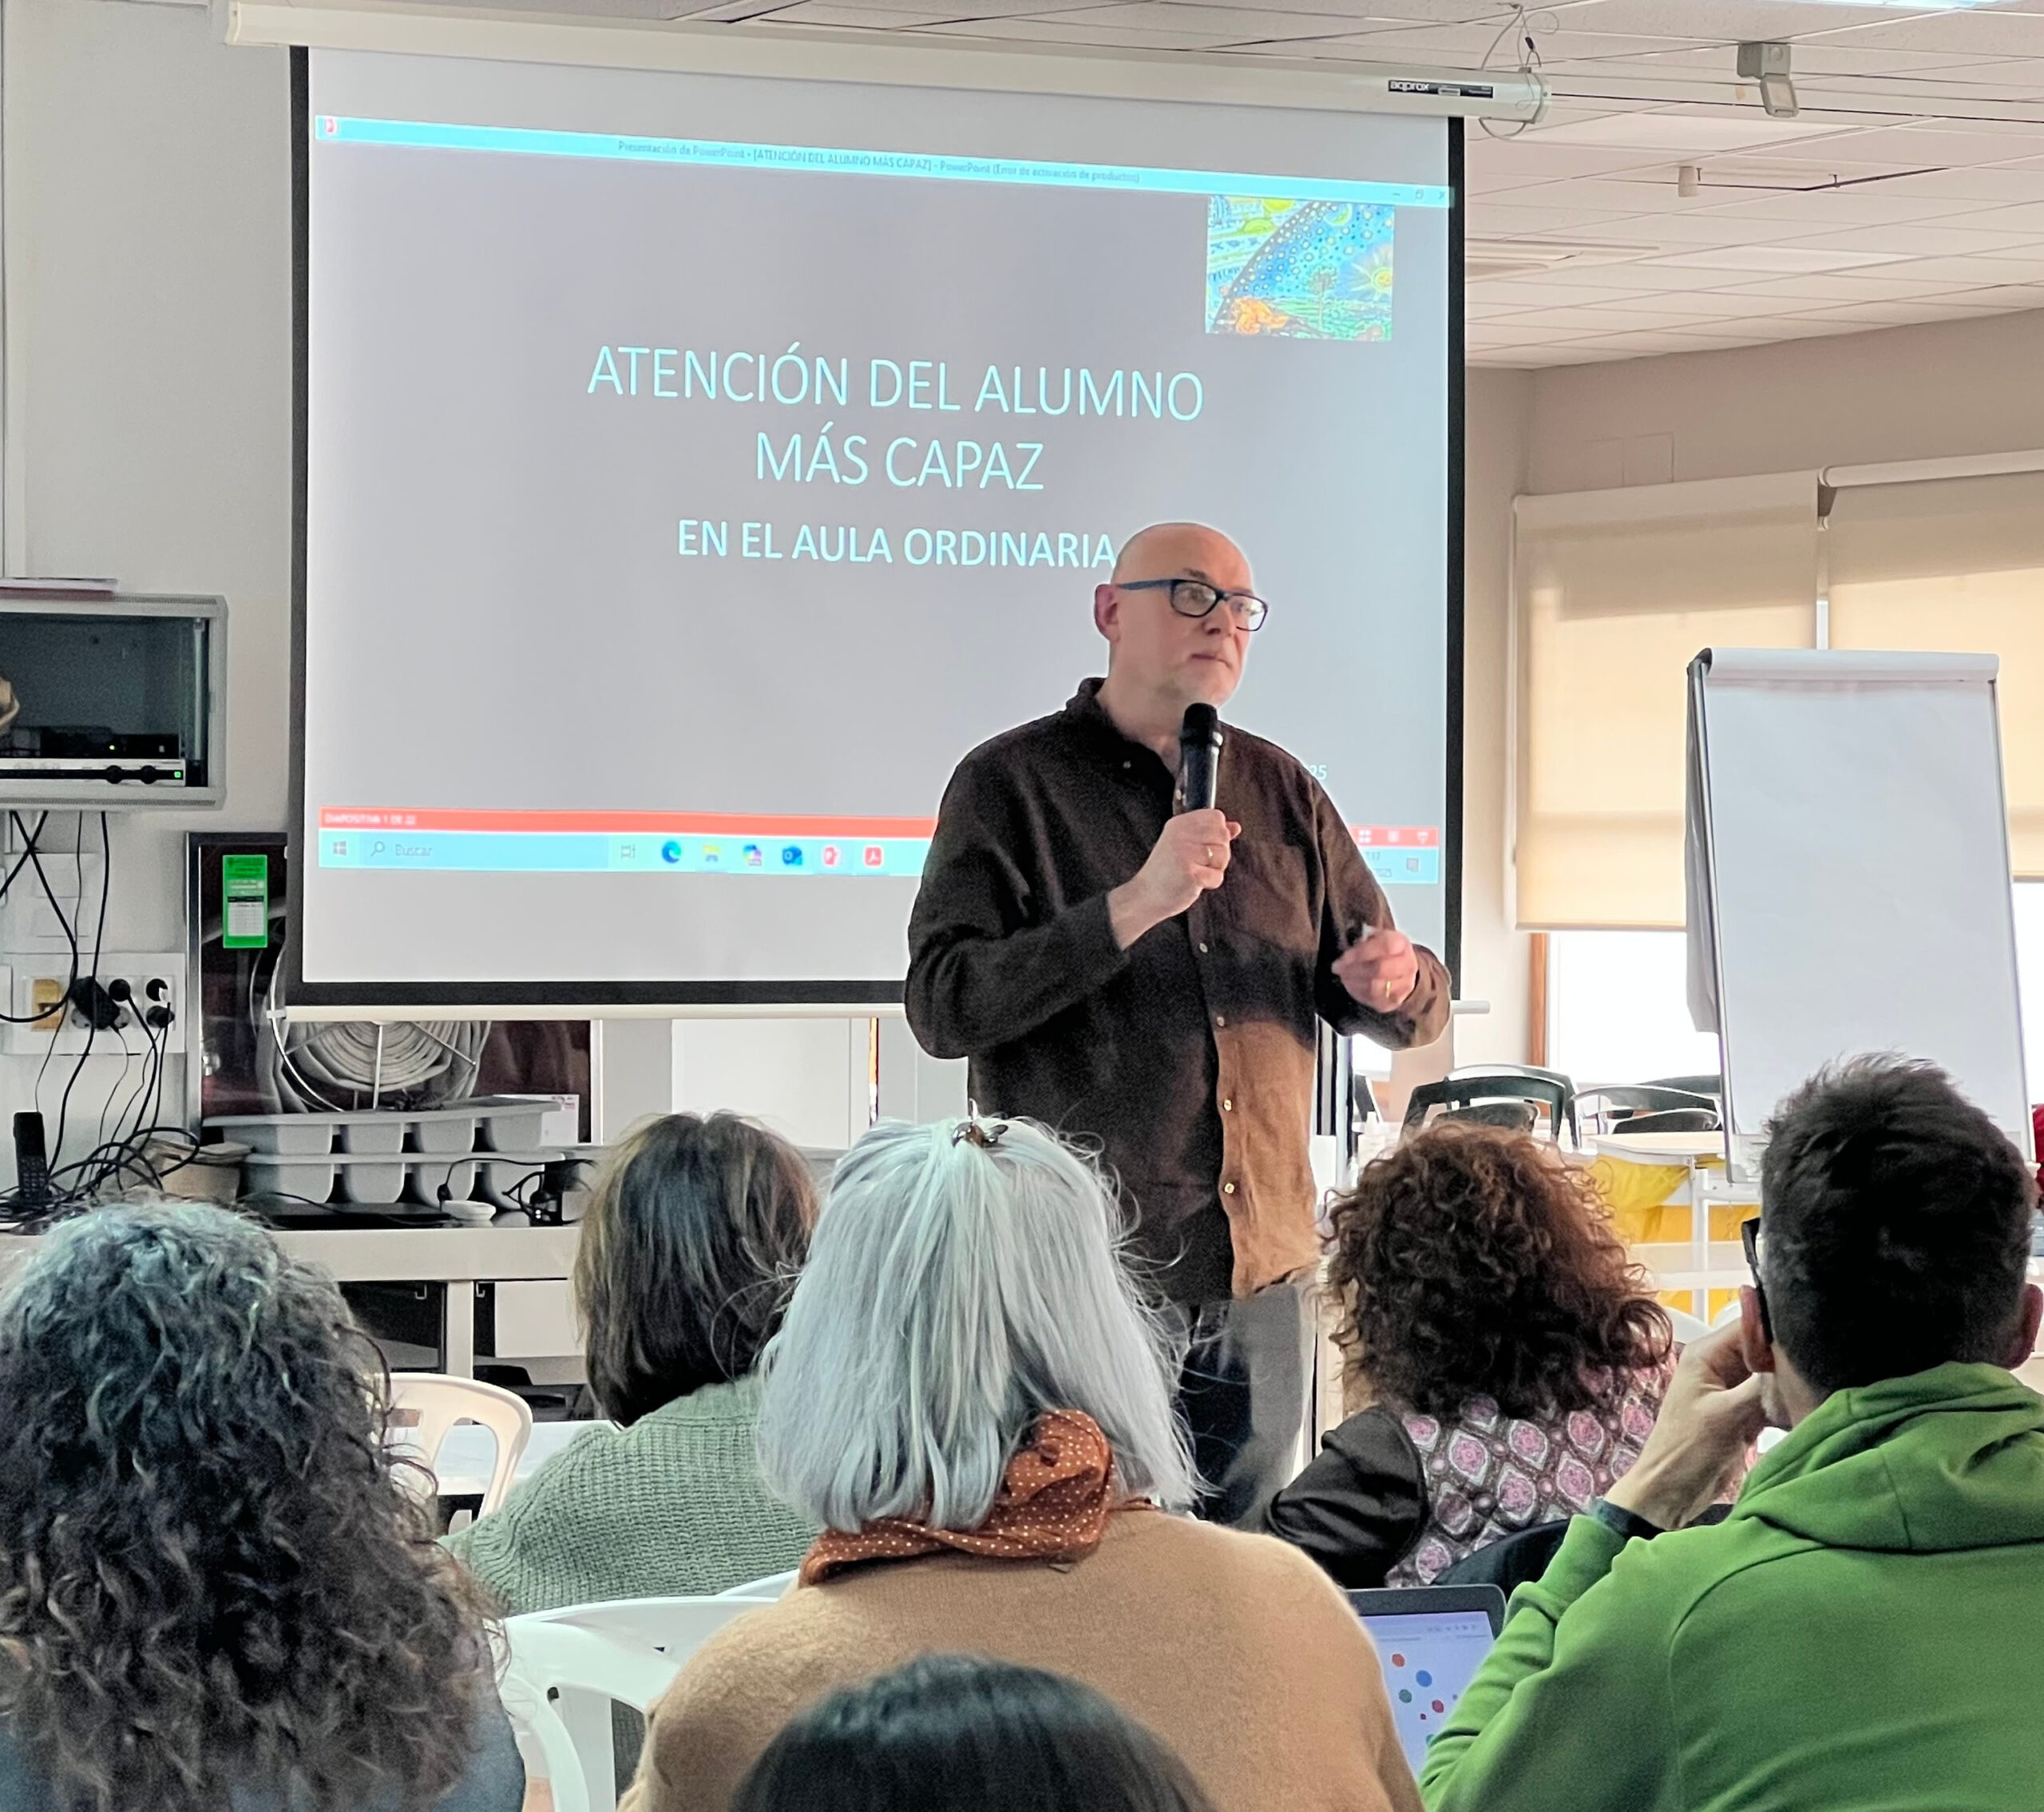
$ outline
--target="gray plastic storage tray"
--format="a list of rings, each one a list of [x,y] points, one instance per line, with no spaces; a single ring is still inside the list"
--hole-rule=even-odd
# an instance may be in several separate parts
[[[541,1148],[542,1128],[552,1103],[502,1096],[479,1096],[430,1108],[216,1116],[204,1123],[260,1154],[283,1156],[321,1156],[336,1152],[361,1156],[420,1152],[453,1157],[480,1151],[525,1153]]]

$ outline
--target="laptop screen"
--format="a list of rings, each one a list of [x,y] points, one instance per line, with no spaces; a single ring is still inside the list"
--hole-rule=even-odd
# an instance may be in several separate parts
[[[1376,1645],[1398,1735],[1409,1763],[1416,1776],[1429,1742],[1443,1727],[1495,1640],[1491,1618],[1483,1610],[1428,1610],[1392,1615],[1364,1614],[1362,1620]]]

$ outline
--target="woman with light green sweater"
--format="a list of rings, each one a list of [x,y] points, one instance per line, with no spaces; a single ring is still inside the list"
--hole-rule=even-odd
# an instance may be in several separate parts
[[[600,1179],[583,1226],[573,1283],[592,1392],[615,1426],[588,1429],[493,1513],[446,1541],[514,1615],[580,1602],[711,1593],[796,1566],[816,1531],[765,1489],[754,1453],[759,1386],[753,1370],[806,1252],[818,1200],[805,1160],[784,1140],[735,1115],[665,1116],[628,1136]]]

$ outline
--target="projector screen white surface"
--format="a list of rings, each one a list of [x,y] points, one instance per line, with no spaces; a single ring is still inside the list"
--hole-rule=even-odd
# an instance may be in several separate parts
[[[1243,545],[1272,610],[1226,719],[1277,740],[1321,775],[1413,934],[1439,947],[1444,927],[1448,601],[1448,126],[1437,121],[311,52],[307,120],[306,474],[297,999],[365,998],[452,983],[501,999],[880,1000],[899,990],[909,906],[943,783],[972,746],[1061,705],[1105,660],[1090,608],[1123,538],[1154,518],[1210,520]]]

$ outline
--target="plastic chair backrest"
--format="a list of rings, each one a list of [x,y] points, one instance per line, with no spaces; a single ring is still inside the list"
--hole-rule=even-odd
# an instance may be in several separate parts
[[[1484,1101],[1526,1101],[1545,1105],[1556,1137],[1565,1120],[1573,1130],[1575,1124],[1573,1099],[1566,1083],[1522,1071],[1502,1069],[1493,1071],[1457,1073],[1441,1080],[1415,1087],[1409,1097],[1403,1124],[1408,1129],[1423,1124],[1430,1108],[1458,1109]]]
[[[1709,1098],[1713,1103],[1721,1100],[1723,1092],[1722,1076],[1717,1074],[1697,1074],[1648,1079],[1639,1085],[1646,1088],[1672,1089]]]
[[[1531,1134],[1537,1129],[1539,1117],[1535,1103],[1523,1100],[1480,1101],[1466,1107],[1444,1108],[1440,1119],[1491,1126],[1512,1132]]]
[[[1705,1133],[1721,1131],[1721,1121],[1714,1109],[1701,1108],[1686,1108],[1635,1113],[1619,1120],[1611,1131],[1617,1135],[1655,1133]]]
[[[720,1599],[742,1599],[756,1601],[777,1601],[793,1587],[798,1576],[796,1570],[789,1570],[731,1588],[715,1596]]]
[[[519,1710],[536,1743],[553,1767],[564,1735],[572,1751],[579,1796],[574,1812],[614,1812],[617,1795],[611,1712],[613,1700],[645,1712],[662,1696],[687,1659],[724,1624],[762,1607],[759,1600],[738,1598],[677,1597],[586,1604],[512,1617],[503,1626],[511,1654],[506,1679],[518,1682]],[[557,1807],[564,1804],[562,1785],[554,1775]]]
[[[1449,1072],[1450,1079],[1457,1080],[1509,1075],[1535,1078],[1559,1087],[1572,1137],[1579,1140],[1575,1103],[1577,1091],[1574,1078],[1564,1072],[1530,1064],[1486,1063],[1461,1066]],[[1559,1120],[1555,1122],[1558,1132]]]
[[[479,1513],[486,1514],[500,1505],[514,1481],[518,1464],[532,1432],[533,1419],[529,1406],[517,1394],[474,1379],[438,1374],[402,1373],[391,1375],[391,1411],[386,1445],[414,1454],[429,1469],[435,1469],[446,1436],[459,1422],[470,1420],[490,1429],[496,1439],[495,1462]]]
[[[1693,1314],[1668,1307],[1665,1311],[1667,1314],[1673,1329],[1674,1339],[1678,1344],[1686,1345],[1705,1336],[1711,1331],[1710,1325]]]

